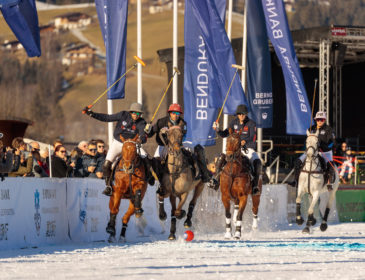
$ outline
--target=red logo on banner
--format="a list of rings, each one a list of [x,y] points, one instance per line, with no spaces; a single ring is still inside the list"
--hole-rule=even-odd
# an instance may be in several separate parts
[[[332,36],[344,36],[348,35],[346,33],[346,28],[340,27],[332,27],[331,32],[332,32]]]
[[[248,127],[246,125],[244,128],[244,131],[248,131]]]

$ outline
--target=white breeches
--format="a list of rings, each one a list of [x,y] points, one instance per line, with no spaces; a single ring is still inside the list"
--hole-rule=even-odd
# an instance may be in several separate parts
[[[106,160],[113,162],[118,155],[121,154],[123,145],[124,144],[120,142],[114,139],[113,138],[111,146],[109,148],[108,152],[106,156]],[[142,147],[138,148],[137,147],[137,151],[141,156],[142,157],[146,157],[147,154],[146,153],[143,149]]]
[[[155,152],[154,157],[157,158],[159,157],[160,159],[165,160],[167,156],[168,151],[166,147],[164,146],[162,146],[158,145]]]

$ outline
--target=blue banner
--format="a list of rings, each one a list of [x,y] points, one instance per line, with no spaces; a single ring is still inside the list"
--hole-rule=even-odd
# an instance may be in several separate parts
[[[198,144],[205,146],[215,145],[215,132],[211,127],[216,118],[218,113],[218,109],[209,107],[210,101],[210,97],[215,95],[219,87],[218,82],[214,75],[213,67],[207,52],[205,43],[201,34],[201,30],[197,27],[199,23],[195,18],[190,1],[187,1],[185,7],[185,29],[184,27],[185,47],[184,76],[184,118],[187,123],[188,129],[184,144],[190,146],[194,146]],[[224,23],[225,17],[226,0],[216,0],[215,3],[219,13],[219,17]]]
[[[282,67],[285,82],[286,90],[287,127],[286,130],[288,134],[305,135],[307,130],[310,125],[311,111],[298,61],[296,55],[292,41],[291,33],[290,32],[284,7],[282,0],[262,0],[262,3],[265,16],[266,26],[268,34]]]
[[[108,88],[118,80],[126,71],[126,47],[127,31],[128,9],[128,0],[111,1],[109,0],[95,0],[95,3],[106,51],[107,79],[107,86]],[[108,99],[120,99],[124,98],[125,88],[125,81],[126,77],[124,77],[114,85],[108,92]]]
[[[200,51],[200,55],[208,60],[211,67],[210,71],[213,81],[199,80],[203,83],[214,82],[216,86],[211,95],[207,95],[209,102],[208,106],[212,108],[218,108],[222,107],[225,97],[235,73],[236,69],[231,67],[232,64],[236,64],[231,44],[227,36],[224,23],[220,15],[215,0],[201,0],[197,1],[191,0],[186,0],[185,5],[191,10],[190,17],[184,16],[190,21],[194,19],[197,22],[193,29],[199,29],[203,41],[205,45],[205,52]],[[235,114],[236,107],[240,104],[249,105],[244,94],[238,75],[237,75],[234,81],[224,108],[224,113],[229,114]],[[192,40],[189,35],[185,40],[185,44],[189,44],[189,40]],[[185,35],[193,30],[185,31]]]
[[[273,106],[272,84],[271,73],[271,59],[268,44],[268,40],[262,5],[260,1],[252,0],[246,0],[247,22],[247,64],[248,68],[247,75],[247,95],[251,110],[248,116],[255,121],[258,128],[272,128]]]
[[[38,17],[35,0],[6,1],[2,0],[1,5],[1,10],[5,20],[19,41],[23,46],[27,53],[29,57],[41,56],[40,37],[40,33],[38,23]]]

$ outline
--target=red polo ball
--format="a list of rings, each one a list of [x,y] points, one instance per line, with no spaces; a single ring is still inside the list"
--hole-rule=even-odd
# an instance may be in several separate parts
[[[184,239],[189,242],[193,240],[194,238],[194,233],[192,231],[188,230],[186,231],[185,231],[184,235]]]

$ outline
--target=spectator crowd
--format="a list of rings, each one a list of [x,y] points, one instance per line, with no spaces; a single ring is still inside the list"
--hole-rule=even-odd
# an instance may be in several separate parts
[[[1,179],[3,180],[5,176],[12,177],[54,177],[58,178],[69,177],[86,177],[103,179],[102,167],[104,163],[106,155],[105,144],[103,140],[82,141],[70,152],[68,152],[62,142],[58,140],[53,143],[53,153],[50,158],[48,148],[41,150],[39,142],[33,141],[28,144],[24,142],[23,138],[18,137],[12,140],[12,147],[4,147],[0,139],[0,169]]]

